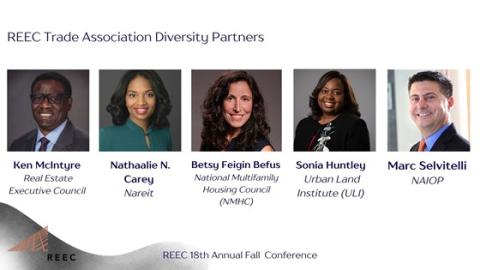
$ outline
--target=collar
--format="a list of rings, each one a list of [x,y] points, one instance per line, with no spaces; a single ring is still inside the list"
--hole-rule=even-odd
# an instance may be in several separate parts
[[[48,135],[43,135],[43,134],[37,126],[36,148],[34,149],[38,150],[40,146],[40,138],[45,137],[49,140],[49,144],[47,146],[47,151],[51,151],[58,140],[61,134],[65,128],[68,120],[66,120],[63,122],[58,126],[47,134]]]
[[[129,118],[128,117],[126,124],[127,127],[132,130],[132,131],[141,133],[143,135],[149,135],[153,129],[151,124],[149,128],[148,128],[146,132],[144,131],[142,127],[139,126],[135,123]]]
[[[426,151],[430,151],[438,139],[443,133],[444,131],[452,125],[452,123],[448,123],[443,126],[431,135],[425,139],[426,145]]]

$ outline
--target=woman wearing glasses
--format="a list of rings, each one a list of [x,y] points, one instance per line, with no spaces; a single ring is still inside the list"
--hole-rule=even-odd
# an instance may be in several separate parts
[[[309,99],[309,103],[311,110],[311,115],[301,120],[298,124],[295,132],[294,147],[294,151],[370,151],[369,134],[365,121],[360,118],[359,106],[357,102],[351,85],[345,75],[337,71],[329,71],[321,77],[317,85],[313,91]]]

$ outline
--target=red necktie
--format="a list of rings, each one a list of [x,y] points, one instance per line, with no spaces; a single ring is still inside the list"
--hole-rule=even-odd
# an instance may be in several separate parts
[[[49,143],[49,141],[46,137],[42,137],[40,140],[41,144],[39,150],[37,151],[46,151],[48,143]]]
[[[425,151],[426,145],[425,141],[423,138],[419,143],[418,151],[420,152],[421,151]]]

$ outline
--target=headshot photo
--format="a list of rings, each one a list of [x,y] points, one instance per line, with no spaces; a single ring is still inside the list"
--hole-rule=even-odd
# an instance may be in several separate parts
[[[388,151],[397,151],[426,152],[433,151],[470,151],[470,92],[470,70],[388,70]]]
[[[8,100],[8,151],[89,151],[89,74],[88,70],[8,70],[7,76]]]
[[[357,70],[294,70],[294,120],[295,124],[294,145],[294,151],[316,151],[320,152],[339,151],[375,151],[375,135],[376,131],[375,118],[375,70],[361,69]]]
[[[281,151],[281,70],[192,70],[192,151]]]
[[[181,70],[100,70],[100,138],[99,145],[100,151],[181,151]]]

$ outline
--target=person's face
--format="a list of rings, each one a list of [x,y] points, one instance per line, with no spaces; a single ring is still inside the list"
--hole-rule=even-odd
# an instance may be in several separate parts
[[[36,82],[32,90],[31,97],[31,105],[33,116],[38,125],[41,132],[45,135],[57,127],[67,119],[69,109],[71,109],[72,99],[65,97],[64,86],[59,82],[55,80],[43,80]]]
[[[238,130],[248,121],[251,116],[253,105],[253,99],[252,92],[247,82],[243,81],[239,81],[230,84],[229,88],[229,92],[227,96],[223,102],[223,116],[225,120],[230,126],[232,128]]]
[[[319,92],[317,99],[318,104],[323,114],[328,115],[336,115],[340,113],[343,108],[344,102],[344,95],[345,90],[340,80],[335,78],[328,81],[325,85]]]
[[[129,113],[129,116],[132,121],[143,127],[149,124],[150,117],[151,117],[155,110],[156,102],[156,97],[151,85],[149,81],[145,78],[141,76],[138,76],[132,79],[128,85],[125,98],[126,106]]]
[[[414,82],[411,86],[409,94],[410,95],[409,110],[411,118],[425,137],[430,135],[449,122],[449,114],[454,102],[453,97],[448,98],[442,94],[440,86],[437,82],[431,81],[422,81],[418,82]]]

